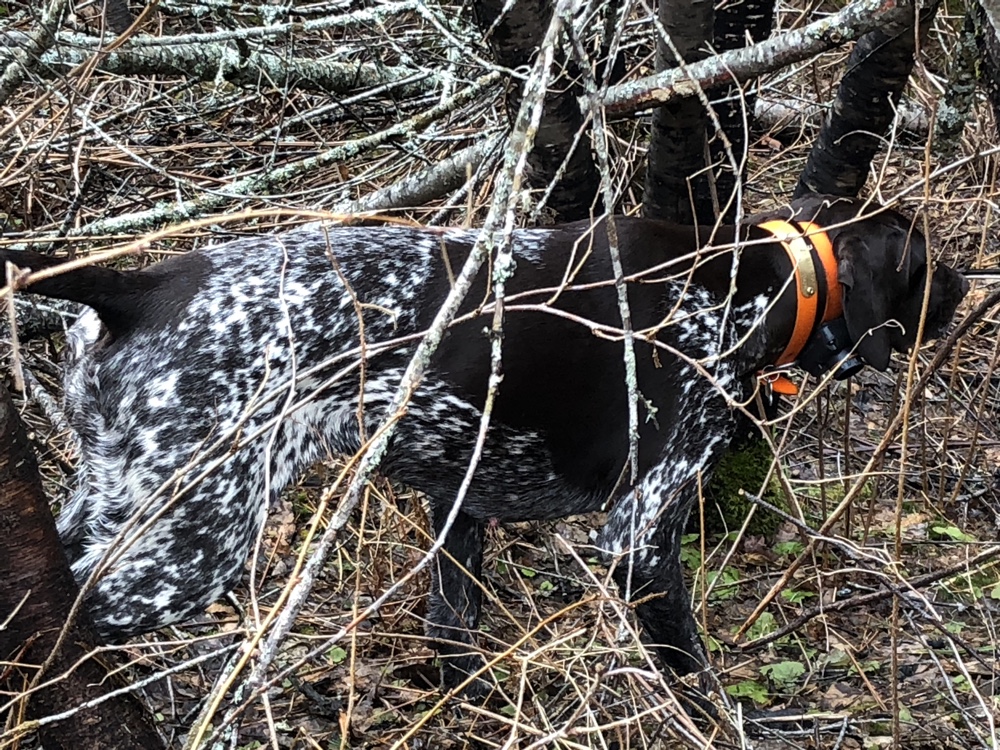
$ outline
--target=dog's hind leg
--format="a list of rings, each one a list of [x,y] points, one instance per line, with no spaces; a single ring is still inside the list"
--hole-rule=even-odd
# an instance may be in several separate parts
[[[428,635],[437,641],[436,646],[441,654],[444,684],[448,687],[455,687],[481,668],[485,662],[474,646],[474,634],[478,627],[481,603],[480,577],[482,568],[484,529],[483,524],[465,513],[459,512],[446,537],[443,548],[432,565],[432,580],[428,611]],[[448,515],[448,506],[441,504],[431,508],[435,535],[440,535]],[[481,692],[485,684],[479,680],[464,689],[465,694]]]

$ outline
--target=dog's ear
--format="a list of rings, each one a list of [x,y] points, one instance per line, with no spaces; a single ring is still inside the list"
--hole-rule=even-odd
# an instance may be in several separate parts
[[[911,292],[911,276],[919,274],[924,261],[924,242],[917,232],[910,234],[901,227],[865,223],[845,228],[836,238],[833,245],[838,263],[838,277],[843,289],[844,316],[851,339],[857,343],[857,352],[871,366],[883,371],[887,368],[892,350],[905,351],[912,344],[919,318],[919,303],[914,318],[909,298],[915,294],[919,302],[922,297],[922,289]]]

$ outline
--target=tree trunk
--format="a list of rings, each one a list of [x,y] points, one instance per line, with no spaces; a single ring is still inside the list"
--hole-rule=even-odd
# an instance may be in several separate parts
[[[1000,131],[1000,2],[996,0],[981,0],[975,6],[976,39],[981,58],[979,75],[994,113],[995,122]]]
[[[743,86],[731,85],[716,94],[713,107],[722,130],[730,144],[732,153],[740,169],[739,176],[734,170],[719,134],[709,124],[709,151],[711,170],[708,180],[696,180],[696,212],[701,222],[712,223],[719,218],[726,223],[734,223],[736,216],[735,192],[745,176],[748,135],[754,129],[756,100],[756,95],[750,92],[757,79],[753,79]],[[749,44],[762,41],[771,35],[774,16],[774,0],[745,0],[735,3],[723,3],[716,11],[714,27],[714,48],[718,53],[743,48]]]
[[[694,196],[699,190],[692,183],[706,180],[706,115],[702,102],[696,97],[675,100],[657,108],[653,114],[642,208],[643,215],[686,224],[696,223]],[[667,45],[661,33],[657,32],[656,70],[660,71],[679,66],[680,61],[690,63],[708,57],[708,46],[711,41],[714,13],[713,0],[660,0],[658,15],[660,23],[675,47],[677,54]]]
[[[134,20],[128,5],[127,0],[104,0],[104,16],[107,26],[117,34],[121,34],[128,30]]]
[[[894,0],[853,0],[837,12],[803,26],[789,30],[746,48],[725,52],[692,65],[691,77],[708,87],[748,80],[812,58],[821,53],[856,40],[869,31],[905,22],[912,12],[912,5]],[[603,103],[607,119],[619,119],[637,111],[696,94],[693,85],[674,68],[611,86],[604,94]]]
[[[979,52],[977,45],[976,12],[982,12],[980,7],[974,6],[967,9],[960,32],[951,52],[948,67],[948,85],[937,106],[933,137],[935,152],[946,159],[953,156],[959,149],[963,132],[970,116],[977,90],[977,69],[980,65]],[[985,54],[982,66],[986,67]]]
[[[858,41],[848,60],[847,70],[840,84],[834,104],[817,141],[812,149],[794,194],[797,198],[811,192],[853,197],[859,194],[868,176],[872,161],[893,121],[895,110],[913,66],[916,47],[916,35],[912,17],[905,25],[871,31]],[[927,9],[921,19],[921,32],[930,23],[937,8],[936,2]]]
[[[37,677],[39,666],[49,658],[78,592],[56,532],[54,521],[43,493],[34,456],[7,387],[0,382],[0,582],[0,622],[7,620],[0,630],[0,660],[6,660],[0,688],[16,696]],[[106,657],[82,659],[98,642],[87,615],[81,614],[71,627],[52,664],[45,671],[43,682],[62,675],[57,681],[14,706],[7,721],[10,730],[24,719],[35,720],[69,710],[126,685],[120,675],[110,675]],[[165,746],[134,694],[122,694],[92,708],[38,728],[40,743],[47,750],[154,750]]]
[[[545,189],[552,184],[585,122],[577,98],[583,94],[582,86],[572,82],[581,79],[576,65],[557,52],[555,60],[563,68],[546,94],[543,114],[528,161],[531,168],[530,181],[535,187]],[[500,65],[512,69],[522,68],[532,63],[551,20],[554,5],[548,0],[517,0],[504,14],[505,0],[476,0],[474,6],[477,22],[490,45],[496,60]],[[589,139],[584,135],[570,155],[563,175],[552,188],[547,204],[562,222],[590,217],[599,192],[599,177],[589,146]],[[506,100],[507,111],[512,122],[520,107],[522,97],[521,84],[514,82],[509,85]]]

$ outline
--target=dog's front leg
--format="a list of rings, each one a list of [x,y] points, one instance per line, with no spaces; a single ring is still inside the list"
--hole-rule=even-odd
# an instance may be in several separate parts
[[[605,542],[610,549],[620,554],[613,574],[621,592],[629,591],[632,601],[638,601],[636,612],[646,637],[651,642],[664,665],[677,676],[702,671],[707,665],[705,651],[693,616],[680,560],[680,541],[685,519],[675,517],[668,507],[665,517],[646,523],[644,528],[638,526],[643,522],[642,513],[637,513],[634,546],[630,546],[632,514],[627,501],[618,503],[605,529]],[[625,538],[620,537],[619,530],[626,530]]]
[[[642,600],[637,607],[637,616],[649,640],[654,644],[661,659],[675,674],[681,675],[702,671],[708,667],[708,660],[691,608],[690,597],[684,580],[680,556],[680,539],[682,527],[662,535],[671,537],[660,547],[662,554],[655,571],[640,570],[638,576],[633,574],[633,591]]]
[[[636,612],[646,640],[653,646],[662,665],[675,676],[699,673],[697,688],[680,692],[692,717],[714,715],[714,708],[707,698],[717,687],[693,614],[680,559],[681,538],[688,513],[683,497],[674,497],[662,507],[660,495],[637,496],[631,491],[618,501],[608,520],[602,538],[604,548],[617,554],[613,575],[622,593],[629,592],[630,600],[637,603]]]
[[[484,525],[467,514],[459,512],[446,538],[443,548],[432,565],[432,579],[428,610],[428,635],[435,640],[442,659],[443,680],[446,687],[454,688],[483,667],[485,662],[475,647],[475,632],[478,628],[481,602],[480,578],[482,565]],[[449,508],[444,504],[431,507],[435,534],[440,535],[448,515]],[[477,679],[462,691],[467,695],[477,695],[485,690],[486,683]]]

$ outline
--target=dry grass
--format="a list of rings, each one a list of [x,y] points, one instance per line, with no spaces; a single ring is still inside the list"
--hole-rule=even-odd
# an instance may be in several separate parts
[[[975,567],[967,561],[994,545],[1000,525],[997,342],[996,310],[987,310],[939,367],[929,373],[933,344],[917,354],[915,374],[929,377],[926,390],[908,395],[906,363],[804,396],[772,428],[778,466],[806,521],[814,530],[856,484],[859,496],[833,531],[838,542],[820,547],[750,632],[756,639],[793,624],[793,630],[757,649],[731,643],[735,632],[801,548],[802,534],[788,523],[772,538],[735,534],[687,546],[696,608],[705,622],[723,684],[753,707],[790,708],[812,717],[756,742],[756,747],[853,748],[889,746],[896,717],[901,748],[996,747],[999,574],[995,557]],[[648,657],[587,535],[600,518],[491,528],[485,579],[484,645],[496,656],[497,695],[483,706],[441,695],[431,647],[423,636],[425,578],[412,579],[374,618],[363,620],[337,645],[326,642],[379,594],[409,571],[431,542],[421,498],[382,482],[372,485],[281,653],[267,694],[244,705],[234,726],[221,721],[245,697],[229,692],[214,716],[204,716],[206,698],[227,674],[226,664],[278,599],[338,459],[332,458],[295,489],[273,515],[252,579],[235,593],[242,609],[217,603],[203,621],[125,646],[136,681],[173,670],[141,689],[175,748],[202,721],[230,747],[331,748],[665,748],[740,745],[749,721],[725,710],[717,728],[688,727]],[[388,92],[336,107],[337,98],[262,82],[256,89],[186,81],[180,76],[113,76],[84,69],[73,76],[29,80],[5,106],[8,125],[0,125],[0,243],[49,244],[84,253],[117,245],[130,237],[69,237],[92,222],[201,196],[388,127],[440,100],[440,89],[400,98]],[[926,148],[926,135],[894,134],[869,180],[877,197],[927,217],[939,259],[961,266],[997,264],[994,203],[996,128],[981,102],[957,154],[943,158]],[[344,160],[242,203],[249,207],[289,209],[289,216],[196,230],[156,244],[150,257],[188,249],[208,239],[293,223],[295,209],[332,209],[439,161],[505,123],[500,89],[496,88],[417,135]],[[297,34],[274,49],[449,72],[457,89],[483,72],[480,62],[456,48],[435,25],[411,11],[360,27]],[[794,123],[754,140],[746,196],[748,210],[760,210],[788,198],[815,132]],[[146,31],[163,35],[258,25],[253,9],[216,10],[192,0],[163,6]],[[833,54],[770,77],[767,95],[788,102],[829,101],[844,55]],[[621,209],[635,208],[641,195],[646,121],[618,122],[612,144]],[[419,222],[480,222],[492,192],[488,169],[466,191],[404,214]],[[54,498],[71,479],[72,451],[33,404],[26,411]],[[931,112],[942,85],[940,62],[953,41],[953,19],[939,19],[908,96]],[[26,361],[36,377],[56,392],[59,336],[31,343]],[[634,23],[625,38],[635,74],[649,70],[649,23]],[[889,423],[901,409],[907,426],[866,472]],[[30,28],[27,6],[6,4],[8,28]],[[459,33],[469,10],[455,6],[437,16]],[[74,23],[93,33],[94,13],[84,6]],[[960,312],[972,311],[988,290],[976,287]],[[335,12],[315,4],[296,9],[308,18]],[[322,655],[297,664],[320,644]],[[933,583],[921,576],[951,572]],[[784,25],[799,11],[785,7]]]

